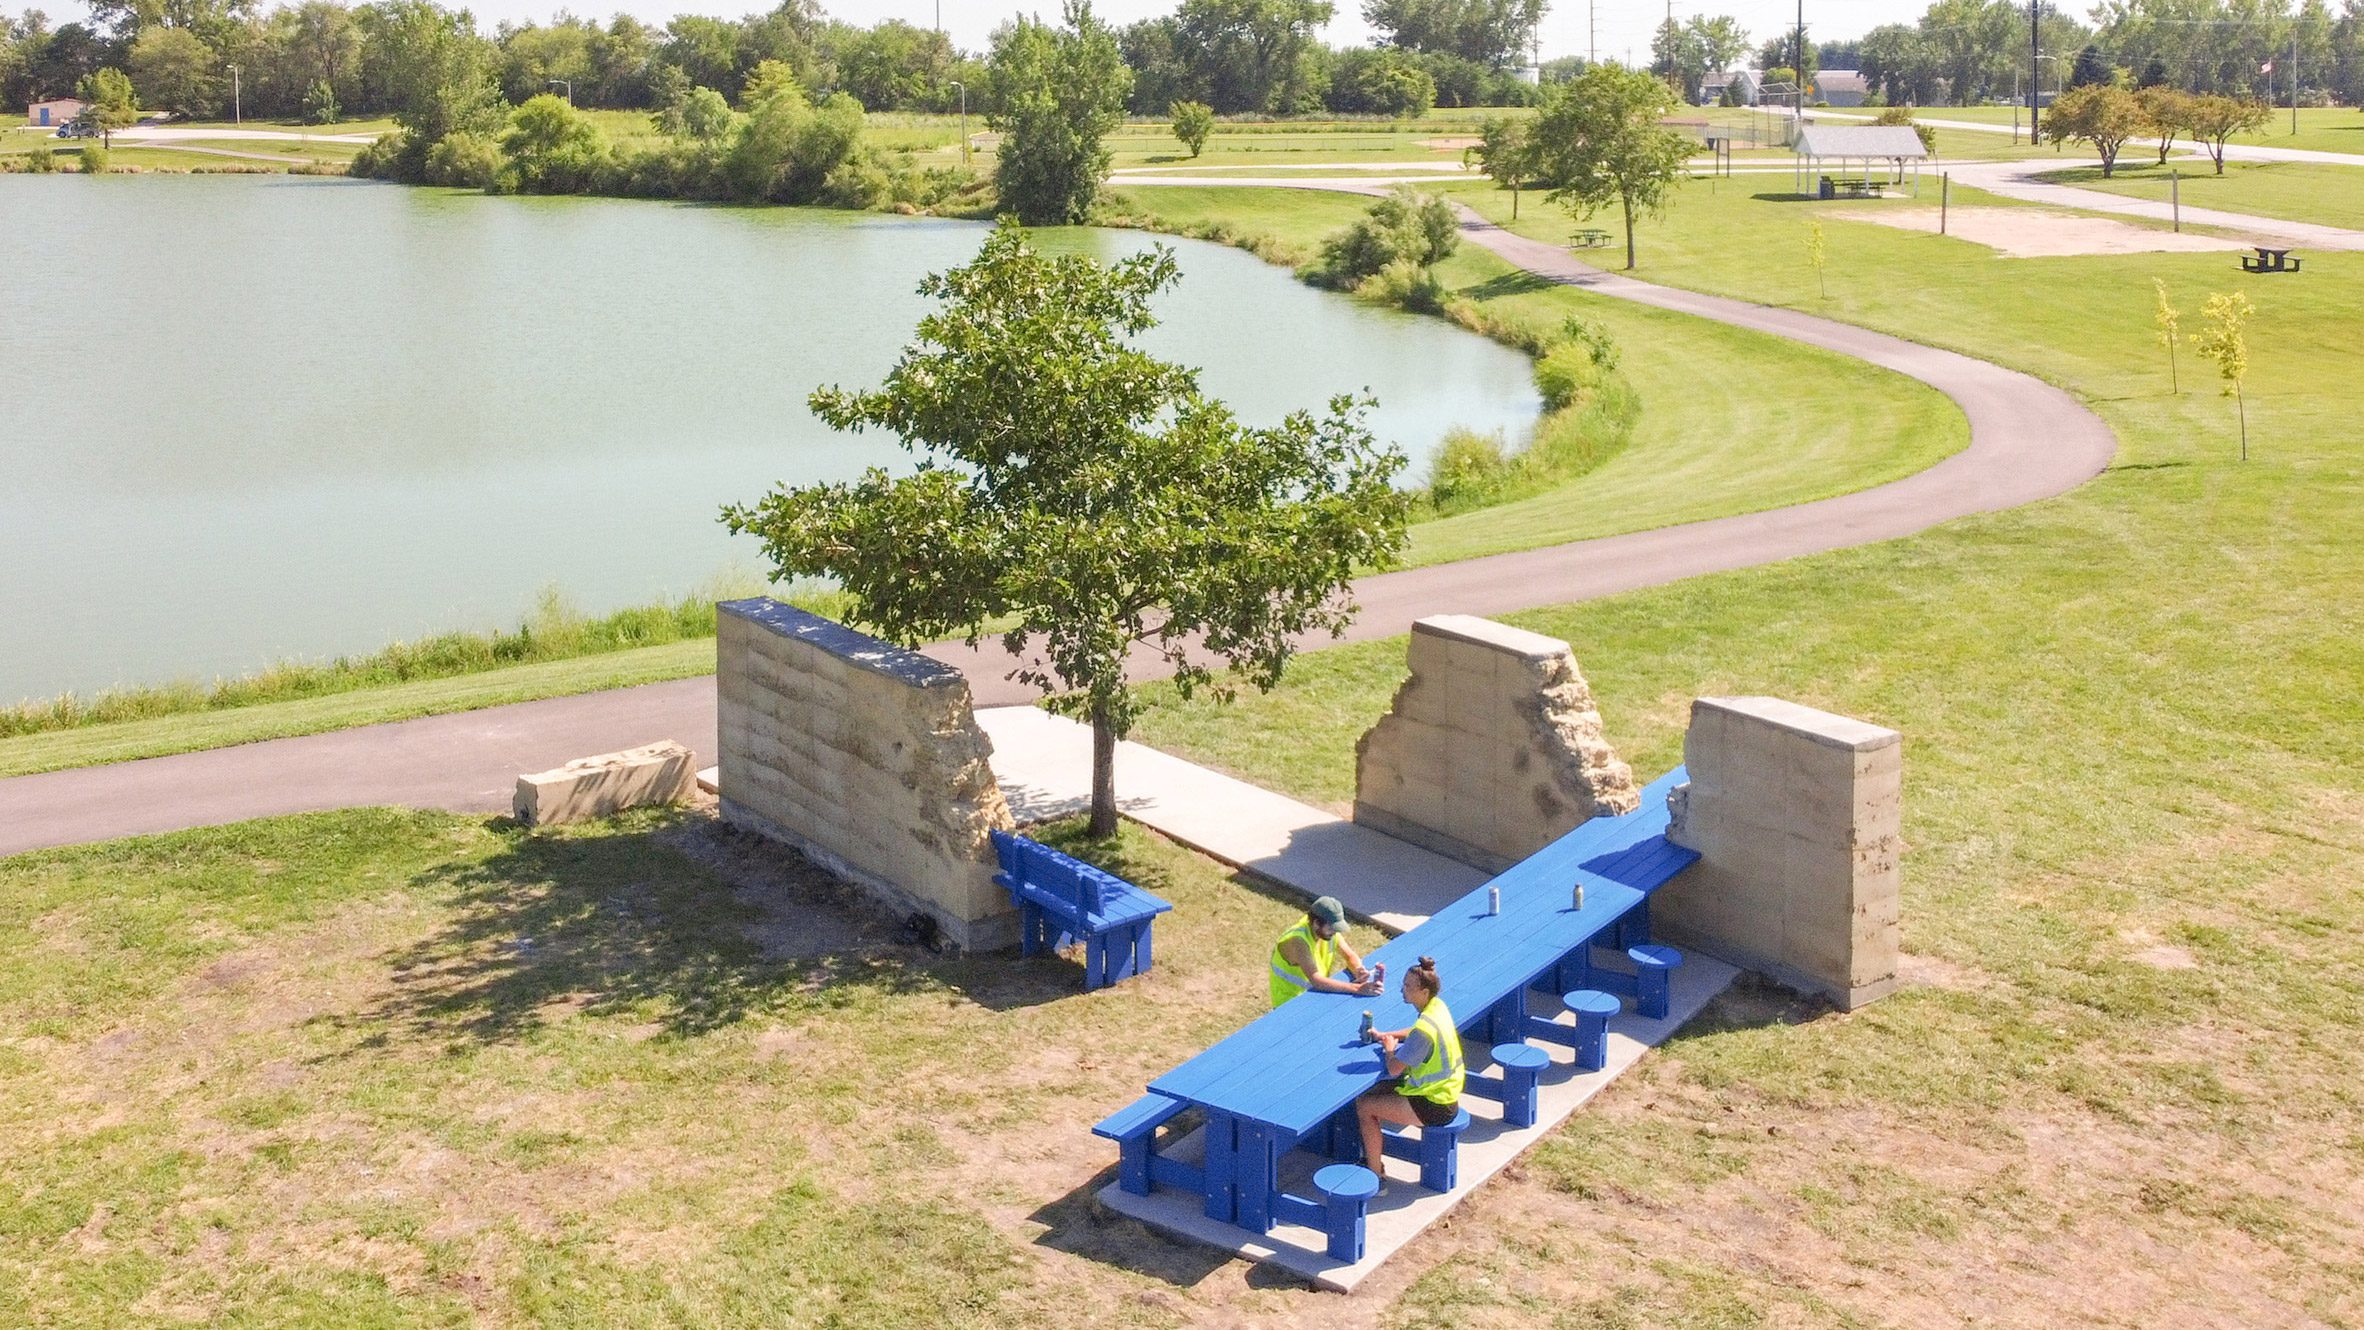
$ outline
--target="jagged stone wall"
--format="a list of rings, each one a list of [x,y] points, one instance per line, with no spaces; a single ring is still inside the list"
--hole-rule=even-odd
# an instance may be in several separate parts
[[[1594,700],[1566,642],[1472,616],[1447,614],[1415,622],[1408,652],[1409,677],[1396,694],[1390,712],[1358,743],[1355,822],[1495,873],[1520,861],[1593,816],[1631,811],[1639,802],[1630,769],[1608,745]]]
[[[1006,893],[991,882],[994,860],[987,832],[1013,826],[1007,805],[990,766],[991,743],[975,721],[967,680],[954,668],[766,597],[718,605],[719,790],[722,814],[728,821],[790,844],[832,871],[862,886],[898,912],[921,911],[933,917],[943,935],[966,950],[988,950],[1015,944],[1017,927]]]
[[[1671,840],[1701,853],[1701,860],[1658,891],[1652,905],[1654,929],[1852,1009],[1894,990],[1900,941],[1901,737],[1898,732],[1767,696],[1695,699],[1684,746],[1688,783],[1670,792]]]

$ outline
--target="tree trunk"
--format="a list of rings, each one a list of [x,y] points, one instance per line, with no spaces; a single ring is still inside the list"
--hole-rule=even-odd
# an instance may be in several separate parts
[[[2236,381],[2236,399],[2240,425],[2240,459],[2244,464],[2248,459],[2246,433],[2245,397],[2241,390],[2240,384]]]
[[[1622,196],[1623,210],[1628,255],[1626,270],[1631,271],[1636,267],[1633,221],[1633,208],[1630,195]]]
[[[1512,187],[1513,199],[1513,220],[1515,224],[1519,214],[1520,188],[1515,182]]]
[[[1113,763],[1117,737],[1110,722],[1105,704],[1096,702],[1090,707],[1093,734],[1092,798],[1088,834],[1096,838],[1113,835],[1117,826]]]

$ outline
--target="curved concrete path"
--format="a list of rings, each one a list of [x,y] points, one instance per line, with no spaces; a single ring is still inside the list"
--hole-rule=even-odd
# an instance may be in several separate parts
[[[2069,395],[2026,375],[1957,354],[1805,314],[1665,288],[1590,268],[1557,247],[1516,236],[1465,213],[1467,239],[1541,276],[1608,296],[1729,323],[1853,356],[1926,382],[1958,403],[1970,425],[1969,447],[1917,475],[1856,493],[1787,508],[1374,576],[1355,584],[1362,610],[1345,640],[1371,640],[1405,633],[1416,618],[1446,612],[1494,615],[1559,604],[1908,535],[1952,518],[2013,507],[2063,493],[2100,472],[2115,450],[2108,427]],[[709,765],[716,749],[715,691],[711,676],[302,737],[0,781],[0,854],[295,812],[387,803],[475,812],[505,809],[517,773],[554,767],[575,757],[670,738],[690,744]],[[989,643],[975,650],[952,644],[929,649],[969,675],[979,707],[1027,702],[1034,694],[1005,679],[1011,662]],[[1385,181],[1223,181],[1227,184],[1380,192]]]

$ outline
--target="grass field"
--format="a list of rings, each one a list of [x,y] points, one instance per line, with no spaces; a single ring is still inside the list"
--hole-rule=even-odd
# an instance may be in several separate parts
[[[2349,166],[2288,162],[2255,163],[2227,162],[2224,176],[2215,175],[2209,162],[2184,160],[2160,168],[2153,157],[2130,163],[2123,156],[2113,177],[2103,179],[2098,167],[2083,167],[2045,176],[2059,183],[2162,202],[2170,197],[2170,173],[2180,175],[2180,197],[2185,206],[2218,209],[2364,230],[2364,170]]]

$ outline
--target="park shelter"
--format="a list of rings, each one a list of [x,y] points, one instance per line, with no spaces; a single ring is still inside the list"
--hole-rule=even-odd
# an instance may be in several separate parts
[[[1930,156],[1914,128],[1907,125],[1833,125],[1813,122],[1800,129],[1795,148],[1797,191],[1828,198],[1842,192],[1857,196],[1876,196],[1886,184],[1906,184],[1908,178],[1916,196],[1920,164]],[[1809,190],[1809,177],[1814,177],[1814,187]]]
[[[85,106],[81,100],[73,98],[57,98],[35,101],[28,104],[28,126],[51,128],[62,127],[79,117]]]

